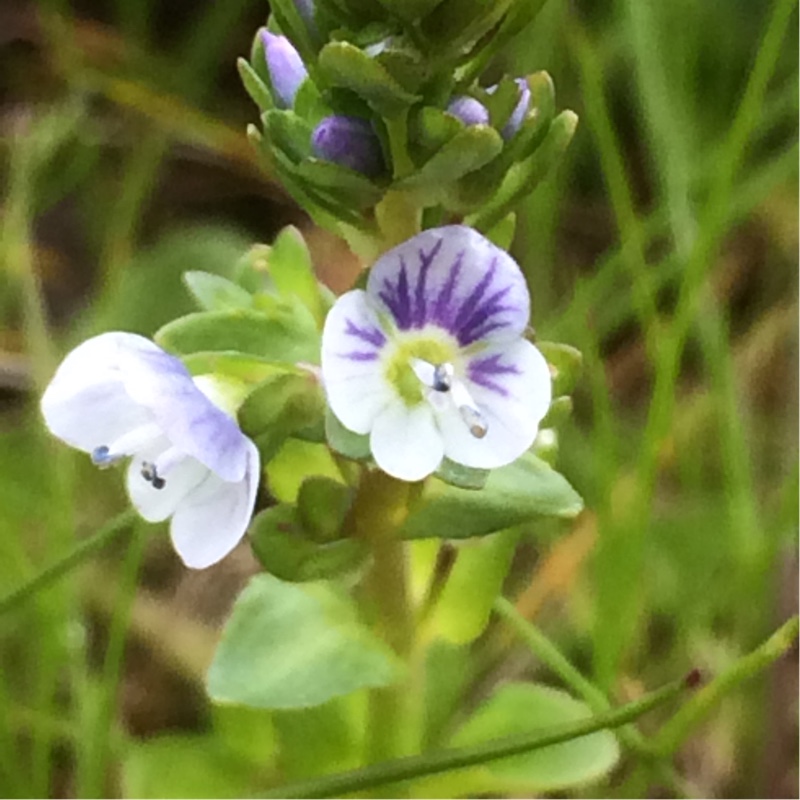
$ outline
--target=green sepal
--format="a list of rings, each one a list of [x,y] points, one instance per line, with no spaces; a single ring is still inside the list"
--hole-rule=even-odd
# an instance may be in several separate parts
[[[577,123],[577,116],[571,111],[567,110],[558,115],[550,125],[544,140],[528,159],[512,166],[498,190],[481,209],[468,217],[465,223],[482,231],[488,230],[496,224],[524,197],[533,191],[557,164],[573,137]]]
[[[320,285],[315,274],[310,253],[301,232],[293,226],[287,226],[280,231],[266,254],[267,269],[277,292],[284,297],[295,297],[309,310],[316,322],[317,326],[321,331],[324,322],[325,306]]]
[[[567,344],[543,341],[537,341],[535,344],[550,365],[553,384],[553,396],[571,394],[580,376],[583,364],[583,355],[578,349]]]
[[[302,582],[336,578],[359,569],[363,564],[366,554],[365,543],[352,539],[341,539],[319,544],[309,539],[294,507],[287,504],[280,504],[259,513],[251,523],[249,537],[254,554],[265,570],[281,580],[295,582]]]
[[[409,122],[409,147],[413,156],[419,163],[428,159],[437,151],[451,140],[461,131],[465,128],[463,122],[454,116],[438,108],[427,106],[411,112]]]
[[[371,458],[370,439],[369,435],[355,433],[346,428],[333,413],[329,408],[325,418],[325,432],[327,441],[330,448],[337,453],[351,460],[364,461]]]
[[[486,535],[533,520],[540,516],[574,517],[584,508],[582,499],[562,475],[530,453],[526,453],[512,464],[492,471],[483,490],[477,491],[451,486],[435,478],[426,481],[421,497],[412,508],[401,528],[401,535],[408,539],[435,537],[440,538],[464,538]]]
[[[321,441],[324,435],[323,423],[325,408],[321,390],[314,376],[307,372],[303,374],[281,373],[270,376],[251,392],[239,410],[238,418],[242,430],[253,439],[260,452],[263,465],[270,462],[289,436]]]
[[[445,457],[442,461],[435,473],[435,477],[451,485],[466,489],[479,490],[483,488],[490,473],[489,470],[471,468],[453,461]]]
[[[515,213],[511,212],[488,231],[485,232],[486,237],[496,245],[504,250],[509,250],[513,242],[516,228],[516,222],[517,218]]]
[[[432,45],[431,49],[445,59],[465,55],[477,41],[502,19],[513,0],[443,0],[421,24],[421,32]]]
[[[204,310],[211,311],[237,309],[248,309],[253,307],[253,298],[251,294],[237,284],[219,275],[202,271],[188,271],[183,274],[184,282],[200,307]]]
[[[415,23],[430,14],[442,0],[379,0],[380,4],[392,14],[408,23]]]
[[[540,424],[540,428],[553,428],[558,429],[568,420],[572,413],[573,409],[573,402],[571,397],[564,395],[554,398],[546,415]]]
[[[298,164],[296,174],[306,182],[318,188],[328,192],[342,202],[360,209],[369,208],[377,204],[383,195],[383,190],[361,173],[335,163],[315,158],[309,158]]]
[[[520,91],[514,79],[508,76],[504,76],[491,93],[483,89],[475,94],[489,112],[491,125],[500,131],[505,126],[520,99]]]
[[[600,779],[614,768],[619,758],[619,747],[613,732],[599,731],[589,735],[528,753],[487,762],[481,765],[453,771],[444,776],[425,779],[414,785],[418,797],[441,797],[443,789],[448,797],[473,796],[539,796],[543,794],[562,794]],[[529,734],[539,729],[550,729],[589,718],[593,714],[587,705],[574,699],[565,692],[544,685],[527,683],[505,683],[477,708],[446,743],[446,747],[470,747],[508,736]]]
[[[207,677],[207,691],[213,701],[261,708],[284,709],[311,707],[360,689],[386,686],[401,678],[401,666],[392,651],[360,621],[353,601],[330,581],[299,584],[282,581],[270,575],[262,574],[254,577],[236,601]]]
[[[262,112],[272,109],[275,105],[268,87],[246,59],[240,57],[237,60],[237,68],[243,85],[248,94]]]
[[[180,355],[211,351],[232,351],[259,356],[267,360],[295,363],[299,360],[318,364],[320,348],[319,335],[315,325],[309,329],[307,320],[303,320],[288,304],[282,304],[280,312],[269,316],[256,311],[238,310],[193,313],[173,321],[162,327],[155,335],[156,342],[167,350]]]
[[[310,125],[293,111],[273,109],[266,112],[261,116],[269,140],[272,147],[279,150],[293,163],[298,163],[302,160],[311,156],[311,143],[312,129]]]
[[[331,42],[324,47],[319,55],[319,67],[323,76],[331,85],[351,90],[364,100],[378,113],[384,116],[394,116],[419,99],[400,85],[381,64],[354,45],[344,42]]]
[[[353,495],[352,489],[338,481],[324,476],[312,476],[303,481],[297,498],[297,514],[308,537],[316,542],[324,543],[336,540],[352,503]]]
[[[309,76],[300,85],[294,97],[293,109],[296,114],[312,126],[316,126],[324,117],[333,113],[331,108],[324,100],[318,88]]]
[[[426,61],[419,52],[407,46],[397,46],[390,43],[376,57],[376,61],[384,67],[389,75],[393,77],[399,85],[409,92],[416,93],[429,77],[429,69]]]
[[[558,460],[559,448],[559,440],[558,433],[554,428],[540,427],[537,436],[530,451],[543,461],[554,468]]]
[[[471,171],[478,169],[499,154],[504,143],[497,131],[487,125],[474,125],[465,127],[450,140],[414,173],[396,184],[396,189],[425,189],[438,194],[442,187],[452,183]]]

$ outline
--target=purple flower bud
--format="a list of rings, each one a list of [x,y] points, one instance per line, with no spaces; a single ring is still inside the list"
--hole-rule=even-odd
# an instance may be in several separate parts
[[[312,146],[314,153],[318,158],[336,163],[369,176],[376,176],[385,170],[385,163],[380,143],[370,122],[361,118],[339,115],[325,117],[315,129],[312,136]]]
[[[489,124],[489,113],[485,106],[477,100],[468,96],[459,96],[452,99],[447,108],[447,112],[460,119],[465,125],[469,125]]]
[[[520,93],[518,102],[501,132],[502,137],[506,140],[511,139],[519,130],[529,110],[531,99],[531,92],[526,79],[522,78],[517,78],[515,82],[519,88]]]
[[[308,74],[298,52],[285,36],[274,34],[263,28],[261,34],[264,47],[267,65],[277,105],[282,108],[292,108],[297,90]]]

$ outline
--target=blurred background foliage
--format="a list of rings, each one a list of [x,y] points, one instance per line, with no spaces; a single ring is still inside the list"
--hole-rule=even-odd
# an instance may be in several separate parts
[[[522,34],[488,76],[548,69],[554,78],[561,107],[575,108],[582,121],[564,166],[523,204],[513,251],[529,277],[537,333],[581,348],[586,368],[561,445],[560,468],[586,497],[588,509],[569,531],[522,548],[513,577],[517,608],[546,631],[588,675],[622,701],[695,666],[718,672],[763,640],[797,605],[798,429],[797,302],[798,202],[797,182],[798,22],[793,2],[592,0],[549,0],[534,25]],[[125,507],[118,476],[99,472],[48,437],[38,414],[37,397],[63,352],[91,333],[116,328],[147,333],[192,307],[179,275],[186,269],[227,272],[254,241],[268,242],[287,223],[299,224],[310,240],[319,274],[337,291],[348,287],[359,267],[338,242],[311,226],[250,151],[243,132],[257,114],[239,84],[235,64],[268,12],[257,0],[43,0],[0,3],[0,133],[2,140],[0,232],[0,588],[9,592]],[[220,565],[199,574],[184,570],[163,537],[131,537],[0,621],[0,793],[4,796],[231,796],[264,788],[273,777],[263,767],[278,738],[305,740],[308,759],[336,761],[338,721],[297,712],[272,715],[209,707],[201,682],[230,603],[256,567],[246,544]],[[688,789],[702,796],[797,796],[797,652],[722,700],[675,754]],[[513,675],[558,681],[495,626],[474,646],[491,655],[472,693]],[[597,791],[600,797],[652,792],[625,760]],[[309,766],[278,759],[281,774],[292,777]]]

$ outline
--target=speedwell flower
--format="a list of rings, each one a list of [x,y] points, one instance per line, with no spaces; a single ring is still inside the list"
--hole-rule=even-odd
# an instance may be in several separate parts
[[[488,111],[484,105],[474,98],[467,96],[457,96],[451,100],[447,108],[447,112],[461,120],[466,125],[488,125],[490,121],[490,116]]]
[[[408,481],[420,480],[435,471],[444,457],[473,468],[496,468],[512,462],[531,446],[551,400],[550,368],[536,347],[522,337],[529,321],[529,295],[522,273],[512,258],[473,229],[462,226],[449,226],[423,232],[383,255],[371,269],[366,290],[352,290],[339,298],[327,317],[322,340],[322,375],[331,409],[345,427],[359,434],[369,434],[371,451],[379,467],[390,475]]]
[[[293,108],[296,93],[308,74],[300,55],[287,37],[271,33],[265,29],[261,29],[261,35],[269,74],[276,103],[281,108]]]
[[[171,518],[171,536],[175,548],[188,567],[204,568],[226,556],[244,535],[253,511],[260,470],[258,450],[223,408],[224,397],[209,377],[192,378],[182,362],[139,335],[112,331],[89,339],[66,356],[42,397],[41,406],[47,426],[60,440],[91,455],[94,464],[103,468],[130,457],[126,485],[134,506],[147,521],[156,522]]]

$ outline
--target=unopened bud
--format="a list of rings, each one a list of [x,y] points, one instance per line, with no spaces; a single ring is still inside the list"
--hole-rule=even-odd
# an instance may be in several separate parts
[[[362,118],[339,115],[325,117],[315,129],[312,136],[312,146],[314,153],[318,158],[333,162],[371,177],[378,175],[385,170],[385,163],[380,143],[370,122]]]

